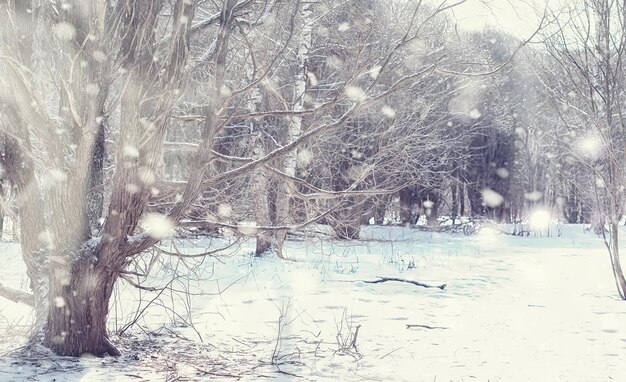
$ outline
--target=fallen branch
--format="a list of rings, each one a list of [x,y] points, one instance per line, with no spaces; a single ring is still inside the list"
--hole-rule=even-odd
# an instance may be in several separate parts
[[[12,301],[16,303],[23,303],[29,306],[34,306],[34,296],[31,294],[20,290],[7,287],[0,283],[0,296]]]
[[[381,283],[389,281],[393,281],[409,283],[418,286],[426,288],[437,288],[442,289],[442,290],[446,288],[447,284],[436,285],[432,285],[426,284],[416,281],[398,278],[388,277],[380,277],[379,275],[379,279],[371,281],[363,280],[363,282],[372,284]]]
[[[441,327],[425,325],[417,324],[406,324],[406,328],[408,329],[413,328],[417,328],[434,329],[449,329],[446,327]]]

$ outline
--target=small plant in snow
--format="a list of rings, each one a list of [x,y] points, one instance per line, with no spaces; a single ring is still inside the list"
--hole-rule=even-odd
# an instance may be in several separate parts
[[[408,262],[407,269],[407,270],[411,270],[416,268],[415,260],[413,259],[412,259]]]
[[[281,369],[282,366],[287,365],[294,365],[299,366],[303,364],[299,360],[302,355],[300,350],[297,346],[286,351],[287,340],[294,340],[288,336],[290,330],[289,325],[293,323],[295,319],[300,316],[292,317],[290,311],[294,306],[290,298],[286,302],[282,303],[280,307],[276,305],[279,310],[278,328],[275,345],[271,357],[271,364],[277,368],[280,373],[291,375],[293,375]]]
[[[338,349],[333,353],[341,355],[350,355],[356,360],[362,358],[362,354],[358,351],[357,344],[358,336],[361,325],[354,326],[351,318],[348,317],[346,308],[344,308],[340,322],[336,322],[337,333],[336,337]]]

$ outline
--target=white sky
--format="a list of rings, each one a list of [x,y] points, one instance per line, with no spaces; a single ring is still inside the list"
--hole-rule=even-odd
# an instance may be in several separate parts
[[[468,0],[464,3],[452,9],[460,28],[482,30],[486,24],[503,30],[516,36],[522,39],[528,37],[536,30],[540,20],[540,15],[543,11],[543,7],[548,3],[553,8],[557,7],[564,0]],[[449,0],[447,3],[452,4],[454,0]]]

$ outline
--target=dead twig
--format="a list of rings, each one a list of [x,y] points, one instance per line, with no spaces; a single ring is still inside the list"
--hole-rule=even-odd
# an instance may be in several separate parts
[[[401,347],[399,347],[387,353],[379,358],[379,359],[383,359],[388,356],[401,349],[403,348]]]

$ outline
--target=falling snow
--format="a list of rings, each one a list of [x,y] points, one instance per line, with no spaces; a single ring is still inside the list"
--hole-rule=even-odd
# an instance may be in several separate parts
[[[174,223],[166,216],[161,214],[153,213],[149,213],[144,217],[143,221],[143,225],[145,230],[147,234],[154,238],[159,239],[166,239],[171,237],[174,233]]]
[[[623,2],[587,1],[574,5],[565,2],[463,1],[205,1],[95,2],[63,1],[4,1],[0,7],[0,298],[0,382],[26,380],[63,381],[190,380],[565,381],[617,381],[624,376],[626,283],[620,259],[626,219],[626,80],[623,73],[626,14]]]
[[[486,188],[481,191],[481,196],[484,203],[487,207],[494,208],[498,207],[504,203],[504,197],[496,191]]]

